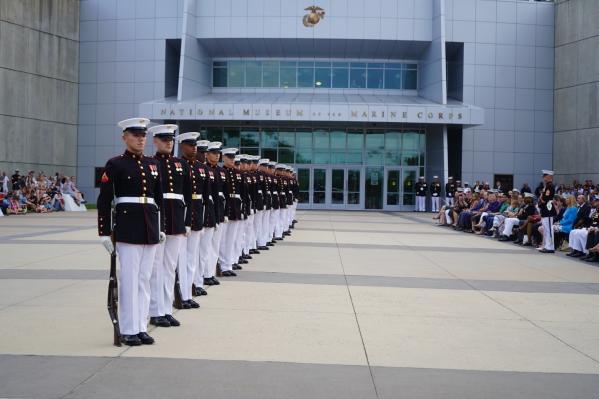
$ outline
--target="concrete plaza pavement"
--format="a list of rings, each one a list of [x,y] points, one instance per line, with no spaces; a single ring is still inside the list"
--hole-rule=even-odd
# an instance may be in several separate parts
[[[542,255],[536,251],[433,226],[429,214],[325,211],[299,211],[297,226],[291,237],[252,259],[237,278],[221,278],[222,285],[209,289],[209,296],[200,298],[201,308],[175,312],[183,326],[176,328],[149,329],[157,344],[132,348],[111,346],[111,328],[105,307],[109,258],[96,236],[95,212],[13,216],[0,219],[0,398],[104,398],[108,397],[183,398],[519,398],[590,398],[599,397],[599,268],[558,255]]]

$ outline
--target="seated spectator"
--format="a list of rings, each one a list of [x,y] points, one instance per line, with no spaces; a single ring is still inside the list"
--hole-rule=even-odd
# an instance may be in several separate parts
[[[22,206],[19,200],[19,196],[17,194],[13,193],[9,200],[9,205],[7,209],[7,213],[8,215],[12,214],[16,215],[25,214],[27,213],[27,209],[23,207]]]
[[[580,227],[571,230],[568,239],[569,245],[572,250],[567,256],[576,257],[574,258],[585,257],[589,252],[587,246],[587,240],[590,227],[595,227],[594,224],[596,220],[599,224],[599,216],[597,216],[599,209],[599,197],[596,197],[593,202],[593,207],[589,213],[589,218],[585,220]]]
[[[566,208],[561,219],[553,224],[554,232],[555,247],[558,248],[562,247],[562,245],[567,239],[576,219],[577,211],[576,197],[571,195],[566,198]]]
[[[501,241],[508,241],[513,240],[519,242],[520,238],[514,234],[513,228],[517,226],[519,231],[525,231],[526,224],[535,221],[531,218],[538,215],[536,208],[533,202],[533,194],[527,193],[524,198],[524,206],[520,208],[515,217],[507,218],[503,221],[505,225],[502,234],[499,239]],[[525,244],[523,237],[522,238],[522,244]],[[526,245],[530,245],[530,236],[529,241]]]

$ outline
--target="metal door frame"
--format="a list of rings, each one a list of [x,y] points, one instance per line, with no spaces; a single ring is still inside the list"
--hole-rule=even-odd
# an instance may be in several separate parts
[[[327,195],[328,205],[330,209],[338,209],[359,210],[364,208],[364,174],[362,166],[349,166],[344,165],[340,166],[330,166],[328,171],[329,177],[327,181]],[[343,203],[332,203],[332,196],[333,170],[343,170]],[[358,204],[349,204],[348,200],[349,198],[349,172],[350,170],[359,172],[360,176],[359,187],[359,192],[360,196]]]
[[[403,207],[403,171],[404,167],[400,166],[386,166],[384,169],[384,179],[383,183],[384,187],[383,192],[383,210],[388,211],[401,211]],[[387,202],[388,189],[387,191],[388,183],[388,173],[391,171],[398,171],[399,175],[399,197],[397,205],[388,205]]]
[[[409,166],[407,167],[402,167],[400,176],[401,182],[401,195],[400,193],[401,199],[401,211],[414,211],[415,207],[415,198],[414,201],[414,205],[408,205],[404,204],[404,190],[403,185],[405,174],[408,172],[414,172],[414,185],[418,181],[419,173],[419,167],[415,166]],[[415,190],[414,195],[415,197]]]

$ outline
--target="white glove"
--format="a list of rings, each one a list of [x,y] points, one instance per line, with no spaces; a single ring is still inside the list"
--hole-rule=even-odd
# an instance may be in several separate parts
[[[229,220],[227,216],[225,216],[224,219],[225,222],[229,222],[227,221]]]
[[[110,236],[101,236],[100,238],[100,242],[111,255],[114,253],[114,246]]]
[[[184,235],[187,237],[189,237],[191,233],[191,227],[187,226],[185,226],[185,231]]]
[[[164,232],[160,232],[159,235],[159,242],[162,243],[166,240],[166,234]]]

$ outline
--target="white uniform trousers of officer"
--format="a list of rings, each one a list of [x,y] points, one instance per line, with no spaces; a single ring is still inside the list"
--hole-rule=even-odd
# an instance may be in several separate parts
[[[222,226],[224,227],[222,233],[221,243],[219,251],[219,261],[222,271],[231,271],[233,263],[236,263],[239,255],[236,255],[237,251],[237,246],[235,241],[237,237],[238,230],[240,229],[242,221],[238,220],[231,220]]]
[[[265,211],[263,210],[258,210],[255,216],[254,223],[254,230],[255,234],[254,247],[256,250],[262,241],[263,233],[263,222]]]
[[[543,230],[543,248],[547,250],[554,250],[554,240],[553,221],[553,217],[542,217],[541,219]]]
[[[147,327],[150,297],[150,280],[154,263],[155,255],[158,245],[145,245],[116,242],[116,250],[120,265],[120,271],[118,288],[119,292],[119,303],[118,310],[120,333],[123,335],[135,335],[141,332],[147,332]]]
[[[245,242],[247,234],[246,232],[248,227],[249,221],[249,215],[248,218],[242,220],[239,227],[237,231],[237,235],[235,240],[237,245],[236,248],[236,253],[237,255],[233,263],[237,263],[240,256],[244,253],[245,247]]]
[[[268,241],[269,243],[272,239],[272,236],[270,226],[270,221],[272,209],[268,209],[263,211],[262,222],[262,231],[260,239],[258,242],[259,246],[265,246]]]
[[[584,228],[579,229],[573,229],[569,234],[568,243],[570,248],[578,251],[583,252],[588,254],[588,250],[585,248],[588,235],[588,229]]]
[[[164,316],[167,314],[172,314],[172,306],[174,298],[174,284],[178,258],[181,251],[185,250],[185,237],[182,233],[177,235],[167,235],[165,241],[157,246],[150,283],[151,287],[151,295],[149,311],[150,317]]]
[[[452,197],[446,197],[445,200],[446,200],[446,204],[449,206],[453,206],[454,204],[454,198]]]
[[[281,209],[272,209],[271,211],[270,220],[269,225],[270,223],[270,236],[273,237],[280,237],[276,235],[278,222],[280,215],[280,213]]]
[[[431,197],[432,207],[432,212],[439,212],[439,207],[440,197],[436,196],[437,197],[433,196]]]
[[[425,210],[425,206],[426,196],[416,196],[416,210],[420,212],[424,212]]]
[[[284,214],[286,209],[285,208],[281,208],[276,212],[275,213],[276,217],[275,224],[275,230],[274,234],[276,238],[282,238],[283,234],[283,222]]]
[[[249,255],[249,250],[255,248],[255,220],[256,214],[250,214],[247,219],[245,228],[244,233],[244,253]],[[252,240],[254,243],[253,245]]]
[[[217,264],[219,260],[220,249],[222,244],[222,239],[223,233],[226,229],[226,222],[218,223],[214,230],[212,241],[212,250],[210,253],[211,257],[209,261],[208,260],[209,265],[207,271],[206,270],[207,275],[203,277],[210,278],[216,276],[216,270]]]
[[[208,275],[211,270],[211,262],[214,258],[213,251],[213,245],[212,245],[215,228],[213,227],[204,227],[201,231],[199,246],[199,259],[198,268],[195,273],[194,278],[194,283],[196,287],[203,287],[203,281],[205,277],[212,277],[212,275]],[[214,260],[214,264],[216,264],[216,260]]]
[[[191,291],[194,275],[199,263],[199,243],[201,231],[192,231],[186,240],[186,247],[183,248],[180,254],[178,265],[179,269],[179,282],[182,300],[185,301],[192,299],[192,293]]]

